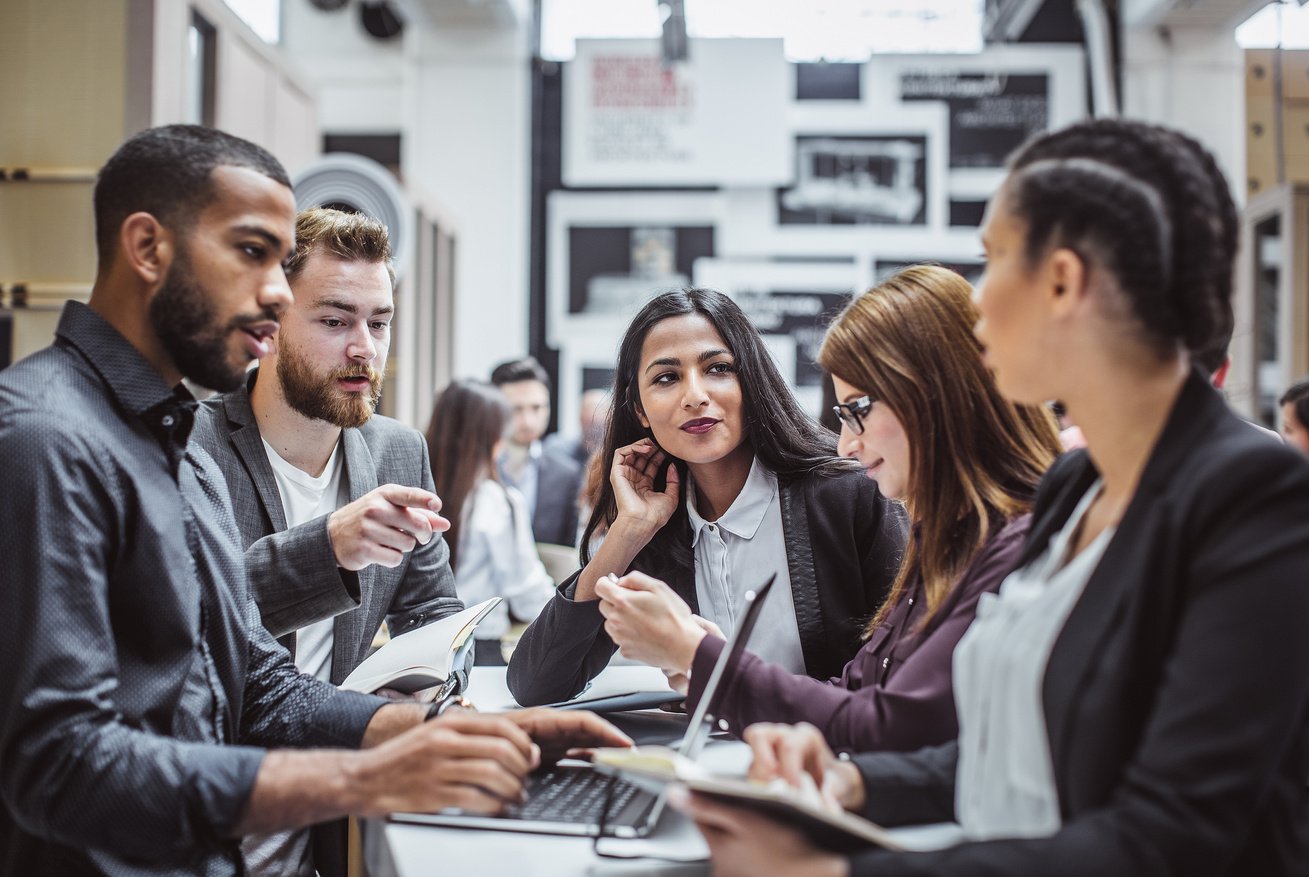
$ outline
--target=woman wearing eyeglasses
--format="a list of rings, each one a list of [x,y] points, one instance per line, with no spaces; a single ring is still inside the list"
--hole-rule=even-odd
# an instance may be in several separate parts
[[[1016,406],[1000,397],[971,329],[977,319],[969,284],[956,273],[934,265],[907,268],[852,301],[829,328],[818,362],[832,374],[841,426],[839,453],[856,460],[886,497],[904,504],[913,532],[889,599],[867,624],[864,645],[839,676],[823,681],[794,674],[750,651],[728,669],[715,714],[737,729],[758,722],[808,722],[817,728],[832,747],[850,751],[911,750],[952,740],[957,732],[950,656],[973,619],[980,595],[995,590],[1016,562],[1031,519],[1028,513],[1038,482],[1060,450],[1054,418],[1043,406]],[[725,643],[678,612],[676,595],[662,584],[633,573],[618,585],[601,586],[610,634],[624,652],[675,674],[691,669],[689,699],[694,706]],[[656,608],[631,601],[630,592]]]
[[[539,704],[571,698],[607,665],[616,648],[600,609],[605,577],[638,570],[664,582],[675,597],[679,620],[701,629],[732,629],[744,594],[776,573],[778,578],[753,634],[769,659],[792,672],[824,678],[837,674],[859,648],[862,620],[876,614],[895,580],[905,540],[904,516],[856,469],[836,455],[835,439],[801,410],[778,370],[758,330],[730,298],[711,290],[690,289],[658,294],[639,311],[621,341],[603,454],[612,464],[582,538],[582,570],[563,584],[521,639],[510,661],[507,683],[520,704]],[[592,555],[589,545],[593,533],[607,525],[603,541]],[[639,604],[649,595],[623,588]]]
[[[981,317],[975,329],[1003,394],[1020,401],[1060,398],[1085,435],[1087,448],[1064,455],[1041,483],[1020,564],[982,608],[954,654],[961,731],[956,741],[913,753],[871,753],[842,767],[812,732],[764,727],[751,732],[762,768],[801,765],[873,820],[895,825],[956,820],[968,841],[948,849],[916,853],[871,851],[849,858],[817,854],[798,833],[774,821],[696,798],[686,803],[710,842],[717,875],[867,874],[882,877],[1093,877],[1298,877],[1309,872],[1309,467],[1301,455],[1250,430],[1192,364],[1187,350],[1202,350],[1231,330],[1231,284],[1240,224],[1227,185],[1208,151],[1178,132],[1121,119],[1099,119],[1042,136],[1018,151],[981,229],[989,266],[975,296]]]

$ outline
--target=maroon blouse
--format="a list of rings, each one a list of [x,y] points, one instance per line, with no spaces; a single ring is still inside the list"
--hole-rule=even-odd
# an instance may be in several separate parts
[[[925,608],[920,579],[909,585],[896,606],[839,676],[825,681],[790,673],[746,651],[736,665],[728,668],[722,686],[724,700],[715,714],[736,734],[755,722],[809,723],[819,728],[834,749],[856,752],[875,750],[910,751],[955,739],[958,731],[952,688],[952,657],[955,647],[973,620],[980,595],[995,591],[1016,564],[1030,524],[1030,514],[1013,519],[991,536],[965,571],[928,627],[918,630]],[[694,708],[725,642],[711,634],[702,640],[693,662],[688,706]]]

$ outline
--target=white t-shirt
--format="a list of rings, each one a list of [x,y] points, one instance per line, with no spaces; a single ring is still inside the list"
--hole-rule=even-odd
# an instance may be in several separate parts
[[[312,476],[285,461],[269,443],[263,442],[268,459],[273,470],[288,528],[292,528],[333,512],[349,502],[348,484],[342,476],[344,467],[339,439],[321,475]],[[297,631],[295,662],[300,671],[330,682],[334,619],[327,618]]]

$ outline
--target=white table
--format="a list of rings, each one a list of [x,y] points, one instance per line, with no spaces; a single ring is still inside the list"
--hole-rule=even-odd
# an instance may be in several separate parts
[[[679,813],[666,808],[656,829],[647,840],[602,839],[599,848],[604,855],[596,855],[593,839],[510,832],[442,827],[375,821],[364,824],[365,850],[369,873],[377,877],[418,877],[424,875],[473,875],[477,877],[556,877],[582,875],[662,875],[680,877],[709,874],[704,844],[693,824]],[[597,678],[585,696],[664,687],[664,676],[656,669],[640,666],[612,666]],[[471,677],[469,697],[486,711],[516,707],[506,685],[504,668],[476,667]],[[718,771],[743,773],[748,764],[749,750],[744,744],[714,741],[701,756]],[[645,852],[699,861],[672,861],[647,857],[627,858]]]

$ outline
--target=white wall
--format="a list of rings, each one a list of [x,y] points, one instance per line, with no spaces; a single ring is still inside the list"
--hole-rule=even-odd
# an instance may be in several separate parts
[[[402,165],[406,178],[432,194],[454,217],[459,229],[455,260],[454,375],[485,378],[496,362],[527,353],[529,325],[528,247],[530,223],[530,70],[526,28],[511,29],[454,29],[416,34],[407,47],[412,63],[405,91],[406,128],[403,143]]]
[[[1236,202],[1244,203],[1246,170],[1244,119],[1244,63],[1231,26],[1124,29],[1122,45],[1123,67],[1122,113],[1126,116],[1174,126],[1194,136],[1213,151],[1231,186]]]
[[[314,83],[318,96],[319,121],[323,131],[335,133],[375,133],[400,131],[405,123],[400,109],[405,66],[404,37],[383,41],[369,36],[360,25],[357,3],[337,12],[325,13],[312,7],[308,0],[283,0],[283,48]]]
[[[284,0],[284,47],[313,83],[318,95],[318,117],[322,130],[334,133],[400,132],[402,145],[401,175],[406,186],[428,193],[457,224],[453,368],[455,376],[487,377],[494,363],[527,352],[529,325],[528,245],[530,226],[530,65],[527,15],[497,24],[468,25],[411,16],[400,39],[379,42],[362,31],[354,5],[339,13],[318,12],[305,0]]]

